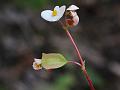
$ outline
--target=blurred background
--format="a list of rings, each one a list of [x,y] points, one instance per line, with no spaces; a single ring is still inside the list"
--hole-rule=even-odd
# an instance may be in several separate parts
[[[62,54],[69,60],[74,60],[79,61],[72,46],[66,34],[58,22],[52,23],[45,21],[40,16],[41,11],[48,9],[53,9],[57,5],[66,5],[67,7],[72,4],[76,5],[81,8],[77,11],[80,18],[80,24],[70,30],[74,38],[77,43],[80,50],[83,58],[86,62],[86,67],[96,89],[97,90],[120,90],[120,0],[1,0],[0,3],[0,90],[90,90],[88,86],[87,82],[82,73],[80,69],[74,65],[67,65],[59,69],[49,71],[45,70],[37,71],[33,70],[32,63],[34,58],[41,58],[41,53],[49,53],[53,52]]]

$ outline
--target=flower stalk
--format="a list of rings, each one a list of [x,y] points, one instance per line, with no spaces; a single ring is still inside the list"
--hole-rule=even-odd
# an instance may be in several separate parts
[[[90,89],[91,90],[95,90],[94,85],[93,87],[92,79],[91,81],[90,77],[87,72],[85,67],[85,63],[84,60],[83,60],[79,50],[76,43],[75,42],[72,36],[66,26],[61,22],[60,22],[62,26],[70,40],[74,47],[76,51],[76,55],[77,54],[80,61],[80,63],[72,61],[68,62],[71,63],[75,64],[81,67],[81,71],[82,70],[84,75],[88,82]]]

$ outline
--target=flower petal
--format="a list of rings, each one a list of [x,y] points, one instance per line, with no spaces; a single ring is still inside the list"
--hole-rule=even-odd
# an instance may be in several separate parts
[[[59,13],[60,19],[62,17],[65,11],[66,7],[65,5],[64,5],[60,7],[60,11]]]
[[[52,18],[52,11],[50,10],[46,10],[41,12],[41,17],[44,19],[48,21],[53,21]]]
[[[70,11],[72,18],[66,18],[66,23],[69,27],[73,27],[77,25],[79,22],[79,17],[75,11]]]
[[[59,6],[55,6],[54,10],[55,10],[59,11],[60,7]]]
[[[59,20],[63,15],[65,11],[66,7],[65,4],[63,7],[62,5],[59,9],[59,6],[57,6],[53,9],[57,10],[58,14],[56,16],[52,16],[52,12],[54,11],[48,10],[42,11],[41,13],[41,17],[46,20],[50,22],[54,22]]]
[[[73,16],[73,19],[74,23],[73,23],[75,27],[79,22],[79,18],[77,14],[74,18]]]
[[[35,57],[34,61],[38,64],[41,64],[41,59],[36,59]]]
[[[73,25],[76,26],[79,22],[79,17],[75,11],[70,11],[73,17],[73,21],[74,21]]]
[[[55,21],[58,21],[64,14],[66,7],[64,4],[63,7],[62,5],[59,9],[58,15],[54,17],[53,17]]]
[[[73,17],[77,16],[77,13],[74,11],[70,11],[72,16]]]
[[[47,21],[52,22],[58,21],[60,19],[57,14],[57,16],[52,16],[52,12],[54,12],[50,10],[46,10],[41,12],[41,17]]]
[[[71,11],[77,10],[80,8],[74,5],[70,5],[72,6],[68,6],[70,7],[66,9],[69,10],[73,10]]]

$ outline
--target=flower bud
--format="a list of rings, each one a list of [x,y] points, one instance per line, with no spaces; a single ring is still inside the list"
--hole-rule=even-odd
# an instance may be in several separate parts
[[[66,20],[64,21],[66,21],[66,25],[69,27],[73,27],[77,25],[79,22],[79,18],[76,12],[74,11],[69,11],[67,12],[66,16]],[[69,12],[69,15],[68,13]]]

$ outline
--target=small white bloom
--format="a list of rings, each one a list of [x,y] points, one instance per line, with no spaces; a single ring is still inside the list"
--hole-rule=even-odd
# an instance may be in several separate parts
[[[74,5],[71,5],[71,7],[70,5],[68,9],[67,7],[67,11],[71,14],[67,14],[69,15],[65,17],[69,17],[66,19],[66,24],[71,27],[76,26],[79,22],[79,17],[76,12],[76,10],[78,10],[80,8]]]
[[[70,5],[68,9],[67,7],[67,10],[74,11],[79,9],[80,8],[74,5],[71,5],[71,7]]]
[[[41,59],[34,59],[33,66],[32,64],[33,68],[33,69],[38,70],[42,69],[41,63]]]
[[[67,26],[72,27],[76,26],[79,22],[79,17],[75,11],[68,11],[70,12],[70,16],[68,16],[68,19],[66,16],[66,22]],[[69,19],[69,17],[70,17],[70,18]]]
[[[45,10],[41,12],[41,17],[46,20],[50,22],[54,22],[59,20],[63,15],[65,11],[66,7],[65,5],[60,7],[58,6],[56,6],[53,11],[51,10]]]

